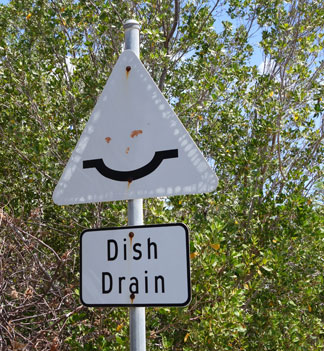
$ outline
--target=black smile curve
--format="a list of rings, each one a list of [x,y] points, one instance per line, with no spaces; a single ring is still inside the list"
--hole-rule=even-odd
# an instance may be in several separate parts
[[[152,172],[161,164],[164,159],[174,158],[178,158],[178,149],[171,149],[169,150],[159,151],[155,152],[154,156],[150,162],[144,166],[140,168],[130,171],[119,171],[111,169],[105,165],[103,159],[97,159],[87,160],[83,161],[83,168],[96,168],[99,173],[105,177],[113,180],[120,181],[126,181],[130,182],[137,179],[144,177]]]

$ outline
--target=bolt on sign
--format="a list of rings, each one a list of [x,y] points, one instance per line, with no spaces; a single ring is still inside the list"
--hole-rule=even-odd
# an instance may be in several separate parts
[[[53,193],[53,199],[55,203],[60,205],[98,202],[178,195],[201,193],[213,191],[216,187],[218,182],[217,177],[176,115],[162,94],[137,56],[130,50],[125,50],[119,57],[76,146]]]
[[[132,226],[127,227],[86,230],[81,235],[80,255],[81,259],[80,290],[80,297],[83,304],[87,306],[185,306],[189,303],[191,298],[189,252],[189,237],[187,227],[183,224],[164,224],[160,225]]]

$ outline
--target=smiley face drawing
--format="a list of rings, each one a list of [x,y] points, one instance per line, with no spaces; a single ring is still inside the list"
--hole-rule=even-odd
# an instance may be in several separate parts
[[[132,183],[133,181],[144,177],[155,171],[159,166],[163,160],[178,157],[178,149],[168,149],[161,151],[156,151],[153,157],[150,162],[141,167],[132,170],[126,171],[116,170],[108,167],[102,158],[91,159],[83,161],[83,169],[95,168],[103,177],[108,178],[115,181],[128,182],[128,184]],[[133,130],[130,134],[130,138],[135,139],[143,134],[143,130],[139,129],[137,130]],[[109,137],[105,137],[106,144],[111,144],[113,139],[114,138]],[[127,155],[129,154],[131,149],[128,145],[124,153]]]
[[[124,200],[200,193],[212,191],[216,188],[218,180],[215,174],[180,121],[139,59],[131,50],[125,50],[118,59],[73,152],[53,193],[53,199],[55,203],[60,205]]]
[[[172,149],[168,150],[160,151],[156,151],[151,161],[144,166],[130,171],[122,171],[114,170],[106,166],[102,158],[98,159],[87,160],[83,161],[83,168],[96,168],[99,173],[103,176],[110,179],[117,181],[126,181],[129,183],[140,178],[144,177],[148,175],[157,169],[164,159],[177,158],[178,156],[178,149]]]
[[[117,181],[127,181],[129,184],[133,181],[146,176],[155,171],[159,166],[163,160],[178,157],[178,149],[168,149],[170,150],[156,151],[151,161],[145,165],[139,168],[129,171],[121,171],[112,169],[106,166],[102,158],[87,160],[83,161],[83,169],[94,168],[103,176],[110,179]],[[133,130],[130,135],[131,138],[137,137],[138,135],[143,134],[143,130]],[[106,142],[109,144],[113,138],[110,137],[105,137]],[[128,154],[130,150],[130,147],[127,147],[125,153]]]

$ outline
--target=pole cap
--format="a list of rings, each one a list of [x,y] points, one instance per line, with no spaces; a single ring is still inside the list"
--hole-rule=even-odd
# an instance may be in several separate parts
[[[136,29],[140,30],[140,26],[138,22],[136,20],[132,19],[125,21],[123,25],[125,30],[130,29]]]

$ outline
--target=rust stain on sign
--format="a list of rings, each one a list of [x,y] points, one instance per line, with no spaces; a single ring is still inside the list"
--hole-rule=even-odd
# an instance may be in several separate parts
[[[126,69],[126,76],[128,79],[129,73],[131,70],[131,66],[127,66]]]
[[[130,245],[132,245],[132,241],[134,236],[134,232],[130,232],[129,235],[130,241]]]
[[[105,139],[107,143],[110,143],[111,139],[111,137],[106,137]]]
[[[130,150],[129,146],[128,148],[127,146],[125,153],[128,154]]]
[[[128,182],[128,190],[130,187],[131,182],[132,184],[133,179],[129,179]]]
[[[133,130],[130,135],[131,138],[133,138],[143,133],[143,131],[141,130]]]
[[[131,303],[133,303],[135,298],[135,294],[133,293],[130,295]]]

